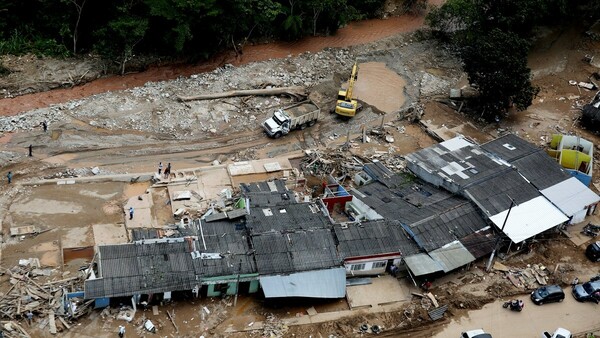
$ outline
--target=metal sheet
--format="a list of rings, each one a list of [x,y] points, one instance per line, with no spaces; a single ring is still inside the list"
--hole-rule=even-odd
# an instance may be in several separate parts
[[[460,242],[456,241],[444,246],[429,253],[429,256],[442,265],[443,269],[446,273],[469,263],[475,260],[475,258]]]
[[[572,216],[580,211],[585,209],[590,205],[600,202],[600,197],[583,184],[575,177],[572,177],[566,180],[541,191],[541,193],[560,209],[563,212],[568,216]]]
[[[503,232],[515,243],[519,243],[525,240],[563,223],[569,219],[565,215],[547,200],[542,196],[538,197],[513,207],[507,220]],[[509,210],[506,210],[490,217],[490,220],[500,229],[501,229]]]
[[[443,269],[438,262],[433,259],[427,254],[422,253],[420,254],[412,255],[408,257],[404,258],[405,263],[410,270],[414,276],[420,276],[442,271]]]
[[[345,270],[343,267],[324,270],[319,270],[295,273],[289,275],[265,276],[260,276],[260,283],[266,298],[293,297],[332,298],[341,298],[345,297],[346,287],[346,277]]]

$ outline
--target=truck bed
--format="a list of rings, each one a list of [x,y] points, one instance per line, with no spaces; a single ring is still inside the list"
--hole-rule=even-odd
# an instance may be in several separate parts
[[[304,115],[318,110],[319,108],[314,104],[307,102],[305,102],[286,108],[283,109],[290,117],[295,118],[299,117]]]

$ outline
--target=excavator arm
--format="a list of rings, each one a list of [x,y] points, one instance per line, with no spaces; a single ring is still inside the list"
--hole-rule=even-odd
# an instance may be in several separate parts
[[[356,61],[353,66],[351,76],[349,80],[349,83],[348,88],[346,92],[346,100],[349,101],[353,99],[353,89],[357,78],[358,66]]]

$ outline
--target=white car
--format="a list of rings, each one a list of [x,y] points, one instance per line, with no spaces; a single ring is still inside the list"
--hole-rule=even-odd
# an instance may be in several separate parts
[[[481,329],[474,329],[476,330],[472,330],[461,333],[460,338],[492,338],[491,334],[485,332]]]
[[[554,333],[550,334],[552,333],[545,332],[542,334],[542,338],[572,338],[572,336],[571,332],[563,328],[557,328]]]

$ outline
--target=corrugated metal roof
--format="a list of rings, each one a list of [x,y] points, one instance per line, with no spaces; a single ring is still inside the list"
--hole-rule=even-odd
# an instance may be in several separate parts
[[[373,221],[363,222],[359,225],[355,224],[349,224],[343,228],[341,225],[335,225],[334,230],[338,244],[338,251],[343,259],[381,254],[393,253],[404,256],[419,252],[419,249],[412,239],[407,235],[398,222],[381,220],[379,221]]]
[[[474,261],[475,257],[458,241],[455,241],[431,252],[429,252],[429,256],[439,263],[443,268],[444,272],[446,273],[469,263]]]
[[[481,230],[470,235],[464,237],[459,240],[468,251],[476,258],[480,258],[491,253],[493,251],[497,236],[490,226]]]
[[[254,255],[256,262],[258,271],[261,275],[283,273],[289,273],[342,266],[342,259],[337,254],[333,237],[330,229],[313,229],[313,230],[289,232],[287,233],[275,232],[265,233],[258,235],[253,235],[252,239],[254,250]]]
[[[521,138],[513,134],[507,134],[496,139],[483,144],[480,146],[485,150],[509,162],[511,162],[537,152],[541,151],[541,149]]]
[[[538,190],[530,184],[515,170],[510,170],[504,172],[496,178],[487,180],[468,187],[464,193],[471,198],[489,217],[506,210],[510,207],[511,202],[510,198],[514,199],[517,204],[521,204],[541,196]]]
[[[329,219],[325,216],[316,205],[307,203],[299,203],[297,204],[283,205],[267,207],[264,206],[251,208],[250,213],[246,218],[246,224],[251,234],[256,234],[273,231],[291,231],[300,229],[326,228],[330,227]]]
[[[571,216],[587,207],[600,201],[600,197],[575,178],[572,177],[566,180],[541,191],[541,193],[560,209],[564,213],[568,216]]]
[[[437,272],[443,271],[443,267],[439,263],[433,259],[428,255],[424,253],[413,255],[404,258],[405,263],[410,270],[414,276],[421,276],[431,274]]]
[[[524,157],[511,162],[518,169],[519,173],[532,183],[537,189],[542,190],[568,179],[571,177],[559,164],[544,151],[540,149],[539,151],[528,155]]]
[[[514,243],[519,243],[538,234],[563,223],[569,219],[563,213],[542,196],[540,196],[529,201],[517,205],[512,208],[503,231]],[[508,210],[507,210],[490,217],[490,219],[500,230],[505,220]]]
[[[473,204],[463,197],[457,196],[407,175],[402,175],[405,183],[391,190],[379,182],[373,182],[363,186],[358,189],[363,195],[358,198],[388,220],[396,220],[408,226],[416,241],[424,250],[430,251],[468,235],[487,226],[487,222]],[[341,252],[352,252],[352,248],[342,248]]]
[[[329,269],[295,273],[283,276],[282,275],[272,276],[261,276],[259,280],[262,288],[264,292],[265,298],[292,297],[331,298],[341,298],[345,297],[346,289],[346,274],[344,267]]]
[[[250,251],[248,240],[243,230],[236,230],[238,222],[226,221],[202,222],[200,239],[190,242],[180,238],[176,239],[148,240],[126,244],[99,246],[99,269],[101,273],[98,279],[85,282],[86,297],[91,298],[127,296],[134,294],[184,290],[189,290],[206,278],[256,273],[256,266]],[[220,258],[212,259],[192,258],[193,248],[198,252],[219,254]],[[196,219],[192,225],[200,230],[200,225]]]

